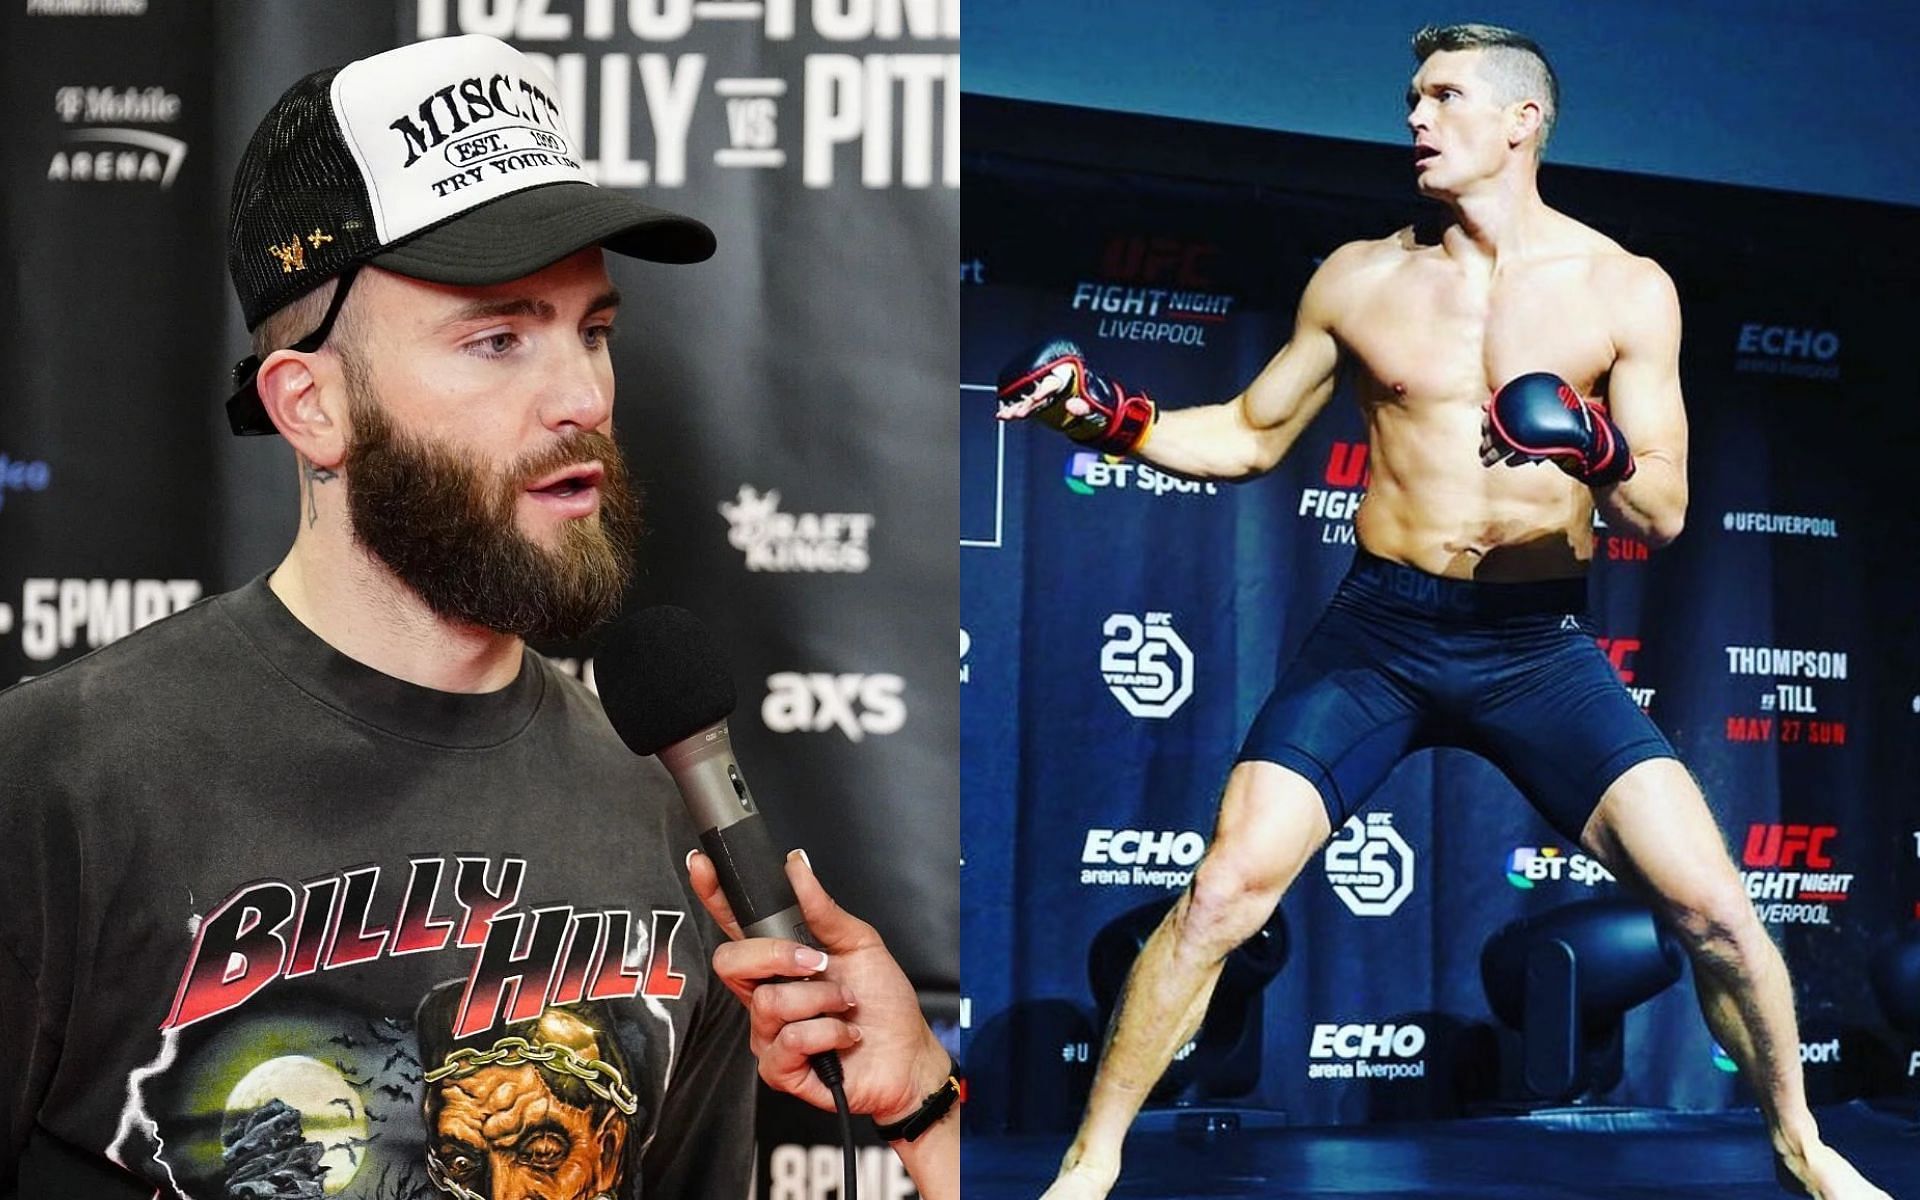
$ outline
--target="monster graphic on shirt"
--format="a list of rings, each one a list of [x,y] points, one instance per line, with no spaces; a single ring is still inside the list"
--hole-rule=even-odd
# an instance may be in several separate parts
[[[197,921],[156,1059],[130,1074],[114,1160],[193,1200],[321,1199],[418,1200],[443,1195],[465,1200],[627,1200],[640,1195],[640,1157],[655,1130],[678,1035],[673,1014],[688,985],[675,949],[684,911],[520,904],[528,870],[525,859],[435,855],[412,858],[405,889],[383,900],[380,865],[359,866],[299,882],[258,880],[236,889]]]

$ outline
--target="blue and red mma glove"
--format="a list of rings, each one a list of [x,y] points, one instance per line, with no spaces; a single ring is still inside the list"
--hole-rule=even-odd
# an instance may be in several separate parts
[[[1569,385],[1554,374],[1538,372],[1518,376],[1499,389],[1488,408],[1493,444],[1504,452],[1510,462],[1553,460],[1581,483],[1597,487],[1621,482],[1633,476],[1636,466],[1624,435],[1608,416],[1603,404],[1584,399]]]
[[[1121,384],[1089,370],[1077,344],[1057,339],[1034,346],[1010,362],[1000,373],[996,394],[1002,406],[1028,400],[1050,380],[1058,383],[1032,415],[1078,442],[1094,446],[1107,454],[1126,454],[1140,447],[1157,416],[1156,404],[1144,393],[1128,392]],[[1069,400],[1080,399],[1090,411],[1075,414],[1067,405]]]

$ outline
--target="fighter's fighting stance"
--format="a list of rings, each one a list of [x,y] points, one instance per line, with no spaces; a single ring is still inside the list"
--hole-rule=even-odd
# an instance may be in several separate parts
[[[1355,519],[1359,545],[1351,572],[1257,717],[1227,783],[1212,843],[1189,888],[1142,950],[1117,1008],[1083,1121],[1048,1197],[1102,1197],[1116,1181],[1125,1130],[1172,1056],[1197,1030],[1226,953],[1260,926],[1304,864],[1410,749],[1443,742],[1477,750],[1503,769],[1548,819],[1652,903],[1686,944],[1706,1021],[1757,1091],[1781,1167],[1817,1197],[1885,1197],[1820,1138],[1804,1095],[1790,982],[1780,955],[1756,917],[1696,783],[1614,675],[1584,614],[1593,511],[1658,547],[1678,537],[1685,518],[1687,429],[1677,372],[1681,321],[1674,285],[1658,266],[1544,204],[1535,176],[1558,107],[1555,74],[1534,42],[1503,28],[1462,25],[1421,30],[1412,41],[1419,66],[1407,94],[1418,188],[1448,206],[1452,219],[1432,237],[1411,228],[1337,249],[1306,285],[1292,338],[1242,393],[1224,403],[1169,412],[1089,370],[1071,344],[1055,343],[1009,371],[1000,388],[1004,420],[1033,415],[1078,439],[1192,477],[1239,480],[1274,468],[1333,393],[1338,368],[1348,366],[1369,428],[1371,485]]]

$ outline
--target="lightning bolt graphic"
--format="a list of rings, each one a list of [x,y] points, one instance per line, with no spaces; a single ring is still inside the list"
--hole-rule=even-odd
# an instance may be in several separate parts
[[[179,1184],[170,1166],[162,1156],[165,1146],[156,1122],[145,1111],[142,1089],[146,1080],[169,1069],[177,1058],[179,1030],[175,1029],[162,1030],[162,1046],[152,1062],[129,1073],[127,1080],[126,1102],[123,1107],[115,1138],[106,1151],[106,1158],[123,1168],[140,1173],[123,1158],[123,1147],[136,1130],[145,1133],[155,1146],[150,1159],[162,1168],[177,1200],[192,1200]],[[155,1189],[156,1200],[161,1197],[161,1190]]]
[[[665,1034],[667,1045],[667,1060],[659,1096],[664,1096],[671,1084],[676,1055],[676,1032],[671,1016],[662,999],[642,993],[640,997],[646,1011],[658,1019]],[[633,944],[623,952],[623,967],[634,970],[644,970],[648,959],[651,939],[651,926],[635,921],[636,933]],[[650,1097],[651,1125],[641,1146],[643,1154],[649,1147],[658,1129],[659,1097]]]

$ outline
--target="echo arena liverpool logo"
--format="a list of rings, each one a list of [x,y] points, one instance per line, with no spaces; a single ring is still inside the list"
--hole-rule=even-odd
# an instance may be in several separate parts
[[[1156,830],[1089,828],[1083,846],[1079,882],[1084,886],[1148,886],[1177,891],[1187,886],[1206,848],[1205,836],[1194,830]]]
[[[1173,626],[1170,613],[1149,612],[1138,617],[1128,613],[1114,613],[1107,618],[1101,630],[1107,639],[1100,650],[1099,669],[1108,689],[1129,714],[1137,718],[1163,719],[1172,716],[1191,698],[1194,688],[1194,655]]]
[[[1424,1077],[1427,1034],[1422,1024],[1412,1023],[1316,1023],[1309,1046],[1309,1079],[1400,1079]]]
[[[1835,330],[1750,322],[1741,325],[1736,338],[1734,368],[1735,372],[1792,376],[1833,382],[1840,378],[1841,338]]]
[[[1326,876],[1336,895],[1356,916],[1386,916],[1396,912],[1413,892],[1415,877],[1413,848],[1394,830],[1391,813],[1377,812],[1349,818],[1328,844],[1322,859]]]

